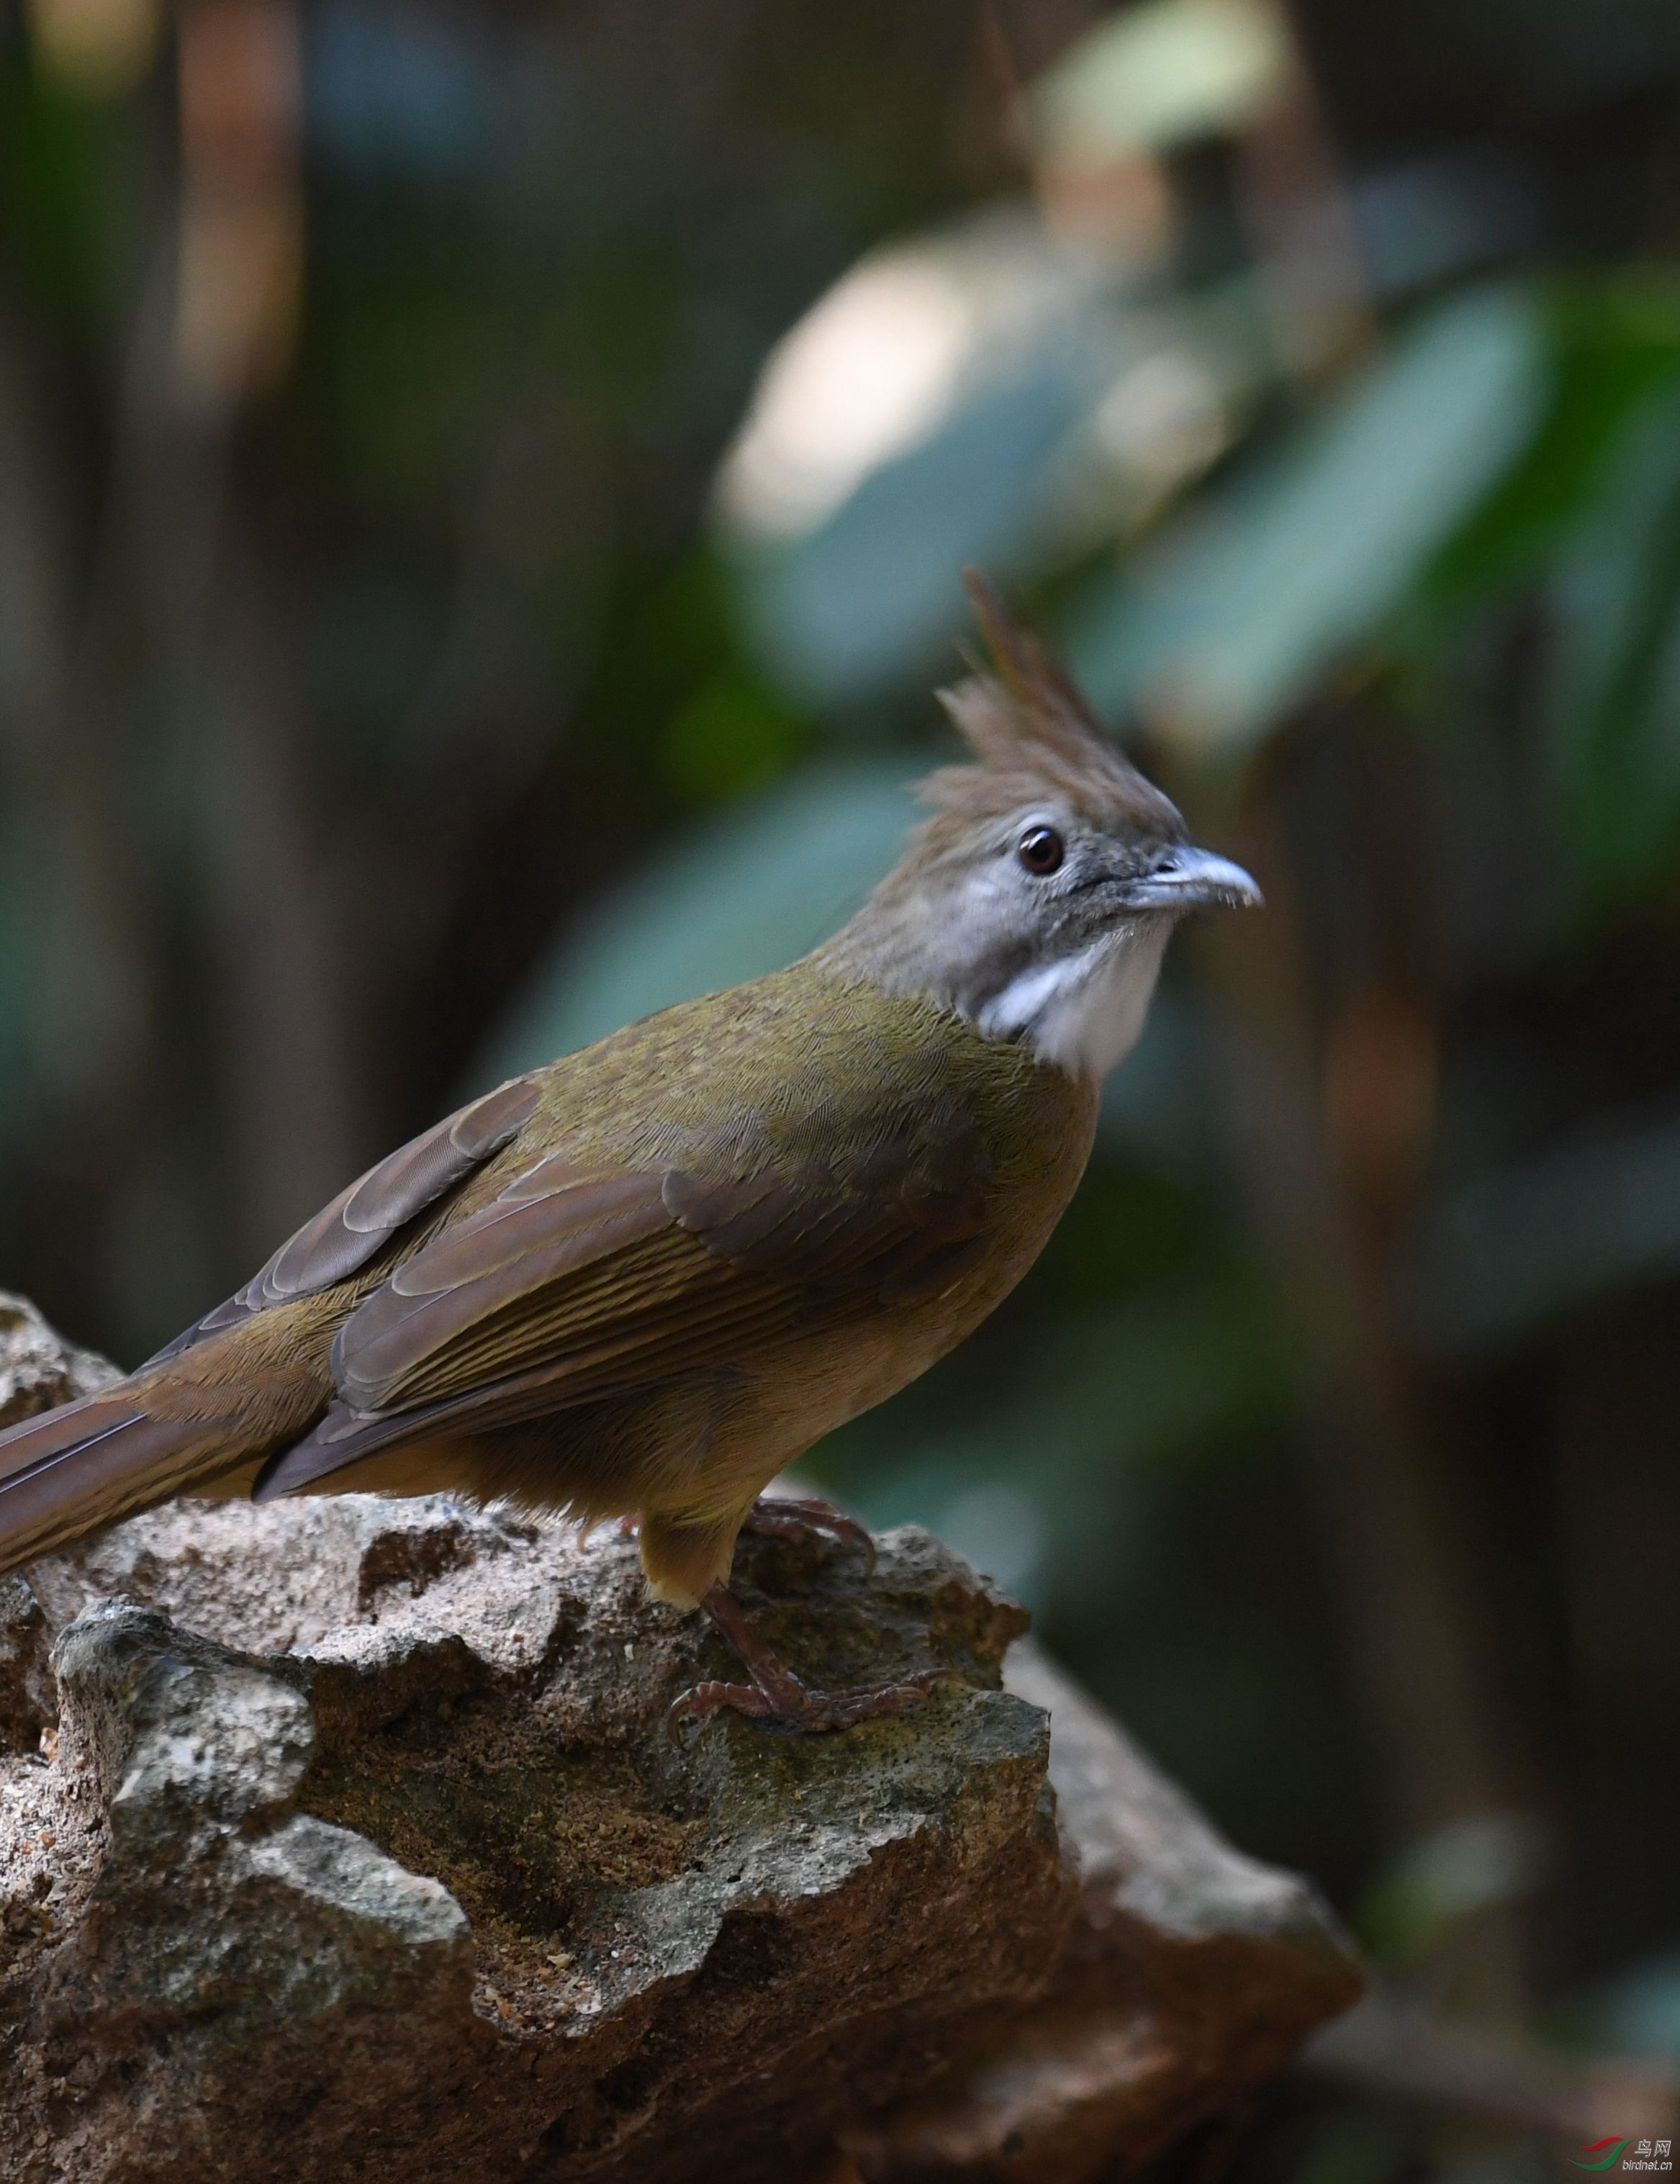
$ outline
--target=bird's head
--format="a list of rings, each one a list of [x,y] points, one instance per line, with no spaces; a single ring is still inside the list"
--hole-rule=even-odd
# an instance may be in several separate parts
[[[1168,937],[1179,917],[1194,908],[1257,905],[1260,891],[1242,867],[1193,844],[1178,810],[1101,732],[1076,690],[1053,668],[1035,640],[1012,627],[984,582],[971,577],[970,588],[993,666],[942,695],[948,711],[971,749],[971,762],[939,770],[921,786],[933,814],[911,837],[901,862],[820,956],[892,992],[916,994],[960,1014],[989,1038],[1026,1043],[1041,1060],[1093,1079],[1105,1076],[1129,1051],[1141,1030]]]

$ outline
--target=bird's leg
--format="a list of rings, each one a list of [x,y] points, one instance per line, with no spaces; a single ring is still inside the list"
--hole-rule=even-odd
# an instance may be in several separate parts
[[[748,1510],[740,1529],[758,1536],[798,1540],[817,1534],[858,1548],[865,1557],[866,1572],[872,1572],[876,1557],[874,1539],[867,1529],[833,1504],[815,1496],[765,1496],[759,1498]],[[639,1516],[626,1513],[615,1520],[615,1529],[620,1537],[634,1538],[642,1528]]]
[[[818,1532],[863,1552],[869,1571],[875,1566],[876,1549],[872,1536],[864,1526],[826,1500],[815,1497],[761,1496],[748,1511],[741,1529],[760,1536],[799,1539]]]
[[[667,1727],[675,1740],[687,1719],[704,1719],[726,1708],[792,1731],[813,1731],[842,1728],[880,1715],[900,1712],[921,1700],[939,1678],[925,1674],[887,1685],[825,1691],[809,1689],[779,1660],[727,1587],[718,1582],[704,1596],[701,1604],[726,1636],[753,1680],[746,1685],[715,1681],[700,1684],[681,1694],[668,1710]]]

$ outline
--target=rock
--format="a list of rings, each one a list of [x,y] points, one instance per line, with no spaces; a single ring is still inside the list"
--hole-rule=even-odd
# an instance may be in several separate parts
[[[94,1352],[66,1343],[25,1297],[0,1290],[0,1429],[108,1385],[121,1376],[118,1368]]]
[[[439,1881],[412,1874],[362,1836],[298,1809],[297,1794],[317,1746],[310,1703],[298,1683],[128,1602],[103,1602],[75,1620],[53,1652],[64,1711],[56,1771],[104,1814],[103,1856],[62,1938],[41,1953],[32,2040],[14,2060],[11,2096],[50,2131],[48,2145],[5,2145],[7,2174],[20,2178],[232,2175],[231,2156],[246,2133],[286,2134],[288,2111],[300,2101],[317,2103],[340,2127],[309,2134],[342,2161],[370,2103],[407,2098],[415,2051],[442,2056],[458,2023],[470,2022],[474,1950],[465,1914]]]
[[[117,1368],[95,1353],[65,1344],[27,1299],[0,1290],[0,1430],[104,1385],[120,1377]],[[51,1632],[39,1601],[24,1580],[15,1575],[0,1579],[0,1752],[32,1750],[54,1715],[55,1706],[47,1660]]]
[[[23,2184],[332,2184],[353,2176],[370,2184],[699,2184],[702,2179],[1096,2178],[1228,2109],[1360,1989],[1346,1946],[1304,1884],[1240,1858],[1048,1662],[1019,1645],[1024,1614],[926,1533],[887,1534],[871,1574],[852,1548],[818,1538],[743,1542],[737,1584],[771,1638],[812,1679],[849,1683],[939,1667],[949,1675],[917,1709],[836,1735],[793,1739],[726,1716],[673,1743],[664,1717],[678,1691],[732,1667],[715,1634],[645,1596],[632,1542],[431,1498],[403,1503],[352,1496],[273,1505],[175,1504],[34,1568],[16,1606],[46,1730],[22,1724],[0,1771],[0,2173]]]
[[[30,1751],[37,1747],[42,1732],[55,1718],[56,1704],[47,1658],[51,1634],[44,1611],[26,1580],[16,1574],[0,1579],[0,1752]]]
[[[1005,1686],[1047,1711],[1054,1724],[1050,1762],[1066,1866],[1079,1886],[1082,1909],[1055,1980],[1042,2001],[984,2041],[932,2093],[847,2139],[865,2180],[1026,2179],[1074,2184],[1108,2171],[1123,2148],[1127,2169],[1147,2163],[1196,2124],[1215,2120],[1282,2065],[1310,2031],[1358,1998],[1361,1988],[1345,1943],[1307,1883],[1239,1854],[1043,1652],[1024,1640],[1010,1654]]]

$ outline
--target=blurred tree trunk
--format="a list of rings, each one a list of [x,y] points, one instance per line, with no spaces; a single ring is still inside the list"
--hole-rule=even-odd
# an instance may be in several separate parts
[[[1493,1701],[1473,1562],[1472,1534],[1425,1376],[1395,1334],[1396,1249],[1404,1234],[1432,1130],[1436,1011],[1417,965],[1376,961],[1327,1005],[1317,1000],[1273,779],[1259,788],[1246,813],[1209,816],[1207,789],[1188,794],[1212,838],[1232,841],[1266,889],[1266,916],[1206,922],[1195,943],[1224,1022],[1224,1048],[1217,1072],[1226,1142],[1293,1337],[1309,1419],[1303,1443],[1362,1691],[1368,1692],[1396,1848],[1459,1819],[1505,1811],[1532,1786]],[[1471,1920],[1436,1970],[1455,2005],[1509,2023],[1523,2014],[1524,1985],[1518,1919],[1508,1907]],[[1390,933],[1421,928],[1380,898],[1388,859],[1343,810],[1374,926]]]

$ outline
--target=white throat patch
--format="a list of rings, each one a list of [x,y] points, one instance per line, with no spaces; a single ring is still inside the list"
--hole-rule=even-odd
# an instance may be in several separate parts
[[[976,1020],[976,1029],[990,1039],[1022,1041],[1039,1061],[1097,1081],[1105,1077],[1130,1052],[1142,1030],[1174,920],[1159,914],[1104,935],[1078,954],[1021,971],[984,1006]]]

